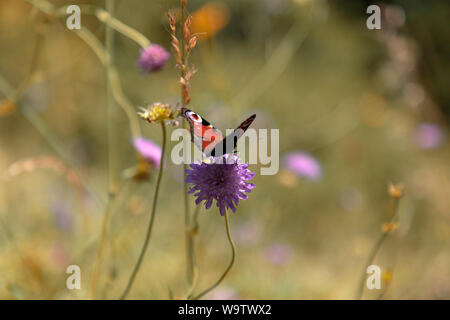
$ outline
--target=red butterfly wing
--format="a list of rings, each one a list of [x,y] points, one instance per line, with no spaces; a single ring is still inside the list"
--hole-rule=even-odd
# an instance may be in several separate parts
[[[186,108],[182,108],[181,112],[183,117],[187,119],[190,127],[191,135],[191,139],[194,144],[202,150],[205,154],[209,154],[219,142],[223,140],[223,136],[220,131],[213,126],[206,120],[196,113]]]
[[[220,131],[215,128],[206,120],[196,113],[186,108],[182,108],[181,111],[182,116],[186,118],[190,126],[191,134],[191,139],[206,155],[217,156],[233,152],[237,145],[237,141],[246,131],[254,120],[257,115],[252,115],[243,122],[235,129],[233,133],[228,136],[224,139]],[[226,150],[229,144],[231,150]]]

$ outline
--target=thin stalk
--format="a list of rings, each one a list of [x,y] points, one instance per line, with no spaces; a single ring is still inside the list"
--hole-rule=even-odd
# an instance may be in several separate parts
[[[79,5],[80,9],[83,14],[87,14],[94,15],[99,21],[103,23],[107,26],[122,34],[128,38],[136,42],[140,47],[145,48],[149,46],[151,42],[147,37],[135,29],[132,28],[116,18],[108,10],[104,10],[103,8],[91,5]],[[63,6],[55,10],[58,17],[63,17],[67,16],[66,9],[67,11],[68,6]]]
[[[105,246],[109,219],[113,206],[114,200],[113,202],[111,198],[106,205],[106,210],[103,217],[99,243],[98,245],[92,273],[90,283],[90,290],[89,295],[90,299],[95,299],[96,289],[96,285],[100,267],[101,258],[102,258]]]
[[[188,192],[188,185],[184,180],[184,188],[183,192],[184,196],[185,234],[186,258],[186,274],[187,284],[189,288],[193,288],[194,278],[194,267],[195,263],[193,238],[190,231],[190,210]],[[184,0],[180,0],[181,6],[181,23],[180,21],[181,29],[180,43],[181,59],[182,63],[184,67],[180,67],[180,73],[182,78],[184,78],[186,73],[186,65],[187,63],[185,45],[185,38],[183,32],[186,19],[185,11],[186,1]],[[184,97],[183,86],[181,86],[181,106],[184,107],[185,105]],[[188,168],[188,164],[183,164],[184,174],[186,178],[186,171]],[[186,128],[187,124],[183,116],[182,121],[182,127]]]
[[[383,231],[371,251],[366,262],[362,271],[356,296],[359,301],[362,297],[364,289],[364,285],[366,280],[366,270],[369,265],[371,265],[376,256],[385,240],[390,232],[388,231]],[[394,197],[393,208],[393,213],[389,223],[393,223],[397,216],[399,199]]]
[[[223,280],[229,272],[233,265],[235,260],[235,247],[233,241],[231,237],[228,218],[227,212],[226,211],[224,216],[225,220],[225,224],[227,236],[228,241],[230,245],[232,253],[232,257],[230,262],[226,269],[219,279],[210,287],[203,291],[199,294],[193,298],[191,299],[196,300],[200,298],[218,286]]]
[[[136,30],[130,27],[121,21],[116,18],[107,10],[102,9],[102,8],[90,5],[82,5],[81,3],[80,8],[82,13],[95,15],[99,21],[119,32],[125,36],[139,44],[144,49],[152,43],[142,34]],[[57,17],[66,17],[67,13],[66,11],[68,6],[64,6],[57,8],[50,2],[46,0],[26,0],[32,5],[49,15],[53,15]]]
[[[162,175],[164,159],[166,140],[166,130],[165,125],[163,121],[161,121],[162,135],[162,150],[159,170],[156,184],[150,219],[143,246],[137,262],[134,268],[126,287],[124,291],[120,297],[121,300],[125,299],[129,292],[132,286],[138,271],[139,271],[141,265],[147,249],[149,242],[153,226],[156,209],[157,202]]]
[[[115,150],[117,144],[115,140],[114,129],[114,123],[115,105],[113,95],[113,88],[110,80],[110,76],[114,60],[114,31],[107,23],[105,31],[105,48],[109,58],[106,67],[106,73],[107,77],[106,86],[107,112],[107,126],[108,148],[109,184],[109,192],[110,198],[114,198],[117,190],[117,179]],[[113,13],[115,0],[106,0],[106,10],[111,14]]]
[[[134,139],[141,136],[141,131],[137,116],[136,115],[136,111],[130,101],[128,100],[123,92],[119,76],[117,70],[114,65],[111,65],[108,73],[107,74],[108,78],[113,90],[112,91],[113,97],[126,114],[128,118],[131,132]],[[110,58],[108,53],[98,39],[94,36],[90,30],[85,27],[75,32],[94,52],[104,66],[106,67]]]
[[[138,43],[142,48],[146,48],[151,44],[150,40],[146,38],[143,34],[125,24],[119,20],[113,17],[111,13],[100,8],[94,11],[95,16],[102,22],[107,26],[112,28]]]
[[[195,287],[197,283],[198,277],[198,273],[197,266],[195,258],[195,238],[198,232],[198,215],[200,211],[200,205],[196,206],[196,207],[192,217],[189,233],[188,232],[189,237],[188,242],[189,240],[188,247],[188,258],[192,265],[192,281],[185,296],[189,298],[192,294]]]
[[[109,185],[108,190],[109,194],[107,206],[104,215],[103,215],[100,239],[94,264],[90,285],[90,298],[93,299],[95,298],[97,280],[107,236],[107,229],[110,213],[117,190],[116,156],[114,133],[113,126],[115,106],[112,92],[111,83],[109,75],[111,71],[111,67],[113,63],[113,54],[114,34],[112,29],[107,24],[106,29],[105,49],[108,55],[108,58],[106,66],[106,84],[107,116],[107,129],[108,151],[108,165],[109,175],[108,173]],[[112,13],[114,9],[115,0],[106,0],[106,10]]]

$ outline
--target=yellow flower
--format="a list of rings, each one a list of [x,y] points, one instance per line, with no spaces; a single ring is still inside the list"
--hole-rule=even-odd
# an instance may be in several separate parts
[[[158,122],[167,120],[171,120],[173,119],[175,115],[169,105],[159,102],[151,104],[147,109],[143,108],[141,108],[141,112],[138,113],[139,116],[144,119],[151,123],[152,122]]]

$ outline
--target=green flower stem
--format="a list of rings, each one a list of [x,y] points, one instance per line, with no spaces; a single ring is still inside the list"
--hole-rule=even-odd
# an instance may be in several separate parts
[[[109,219],[117,189],[117,185],[116,158],[116,144],[114,140],[114,133],[113,126],[115,106],[109,74],[113,63],[113,50],[114,34],[112,29],[108,26],[106,28],[105,46],[109,59],[107,60],[106,71],[107,76],[106,87],[107,113],[107,129],[108,151],[108,168],[109,172],[108,176],[109,182],[109,197],[104,215],[103,216],[99,243],[91,277],[90,287],[90,291],[89,295],[91,299],[95,299],[96,289],[96,285],[99,271],[107,236],[107,232]],[[115,0],[106,0],[106,7],[108,11],[113,12],[114,8]]]
[[[148,39],[142,34],[119,20],[115,18],[107,11],[102,8],[90,5],[83,5],[79,5],[82,13],[95,15],[99,21],[109,26],[140,45],[143,48],[145,48],[151,44],[150,40]],[[67,16],[67,6],[56,8],[53,4],[46,0],[26,0],[31,4],[47,14],[56,16],[57,17],[63,17]]]
[[[161,121],[162,135],[162,150],[158,175],[155,190],[150,219],[146,235],[142,249],[137,262],[134,268],[126,287],[124,291],[120,297],[121,300],[125,299],[129,292],[132,286],[138,271],[139,271],[141,265],[147,249],[149,242],[153,226],[156,209],[157,202],[159,191],[163,170],[164,156],[165,152],[166,138],[166,130],[165,125],[163,121]]]
[[[196,206],[196,207],[191,220],[188,234],[187,251],[188,256],[187,257],[191,267],[192,273],[192,280],[186,293],[186,297],[190,297],[194,290],[197,283],[198,277],[198,273],[197,266],[195,258],[195,238],[198,232],[198,215],[200,211],[200,205]]]
[[[100,8],[95,10],[95,16],[102,22],[129,38],[133,40],[137,43],[143,48],[147,48],[151,44],[150,40],[145,37],[144,35],[115,18],[106,11]]]
[[[133,138],[141,137],[141,131],[137,116],[134,108],[130,101],[128,100],[123,92],[119,76],[117,70],[114,65],[111,65],[107,74],[112,88],[112,95],[116,101],[126,114],[129,120],[130,128]],[[108,53],[98,39],[93,35],[91,31],[86,28],[81,29],[76,31],[76,33],[94,52],[105,67],[108,66],[110,57]]]
[[[89,295],[90,299],[95,299],[96,289],[96,285],[99,272],[100,268],[100,264],[103,253],[105,246],[109,219],[113,206],[114,201],[111,198],[106,205],[106,210],[103,217],[102,222],[100,237],[99,243],[97,249],[97,251],[93,266],[93,270],[91,275]]]
[[[195,260],[194,245],[194,241],[193,236],[191,231],[190,212],[189,200],[188,193],[188,186],[186,182],[184,182],[184,202],[185,228],[186,266],[186,274],[187,284],[190,289],[187,290],[192,291],[194,284]],[[181,29],[180,42],[181,60],[183,65],[186,66],[187,62],[186,52],[185,47],[185,38],[183,33],[186,17],[186,1],[180,0],[181,12],[181,16],[180,23]],[[184,98],[183,86],[181,86],[181,106],[185,107]],[[180,75],[183,79],[185,76],[185,68],[180,68]],[[188,168],[188,164],[183,164],[184,173],[184,177],[186,177],[186,171]],[[182,127],[186,128],[187,124],[183,116],[182,121]]]
[[[99,21],[103,23],[107,26],[122,34],[128,38],[134,41],[143,48],[147,47],[152,43],[148,38],[138,31],[132,28],[116,18],[109,12],[100,7],[98,7],[91,5],[82,5],[81,3],[80,7],[81,13],[86,14],[94,15]],[[67,15],[66,11],[68,6],[64,6],[56,9],[56,15],[60,17]]]
[[[235,260],[235,247],[233,241],[231,237],[228,219],[228,215],[226,211],[224,216],[225,220],[225,224],[227,236],[228,241],[230,245],[232,253],[232,257],[230,262],[226,269],[219,279],[210,287],[203,291],[191,299],[195,300],[199,299],[203,296],[218,286],[223,280],[229,272],[233,265]]]
[[[112,82],[110,76],[114,60],[114,33],[110,26],[106,24],[105,37],[105,47],[109,57],[106,67],[106,87],[107,113],[107,126],[109,170],[109,193],[110,197],[114,197],[117,190],[117,178],[116,150],[117,143],[115,143],[114,126],[115,100],[114,102]],[[115,0],[106,0],[106,8],[108,12],[112,14],[114,9]]]
[[[187,263],[186,272],[187,283],[190,288],[193,284],[195,259],[194,250],[194,236],[191,231],[190,222],[190,214],[188,196],[188,188],[186,183],[184,183],[184,191],[185,197],[184,201],[185,211],[185,235],[186,255],[186,259]]]
[[[365,283],[366,279],[366,270],[369,265],[371,265],[376,256],[385,240],[390,232],[388,231],[382,231],[382,233],[375,244],[370,253],[362,271],[356,296],[359,301],[362,297]],[[398,209],[399,199],[394,197],[393,208],[393,213],[389,223],[393,223],[398,215]]]

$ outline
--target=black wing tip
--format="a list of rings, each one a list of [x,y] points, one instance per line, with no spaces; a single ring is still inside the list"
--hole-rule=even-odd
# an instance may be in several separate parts
[[[256,114],[254,114],[249,117],[247,119],[244,123],[248,123],[249,125],[253,122],[256,117]]]

